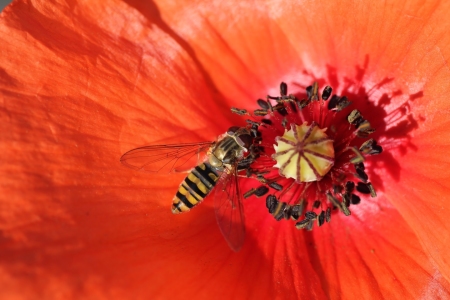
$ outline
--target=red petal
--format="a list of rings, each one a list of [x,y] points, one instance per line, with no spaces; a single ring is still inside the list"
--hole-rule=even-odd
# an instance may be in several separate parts
[[[403,171],[400,175],[400,183],[393,180],[387,182],[386,189],[389,193],[389,199],[403,215],[419,238],[422,245],[447,279],[450,274],[450,257],[448,253],[450,246],[449,231],[448,217],[450,210],[450,203],[447,196],[450,189],[450,178],[449,157],[445,154],[449,145],[450,136],[445,129],[450,125],[446,120],[441,126],[431,126],[423,130],[424,132],[414,137],[414,144],[418,147],[405,156],[398,155]],[[427,116],[436,119],[439,113]],[[439,123],[438,119],[434,122]]]
[[[31,5],[15,2],[1,16],[0,34],[2,41],[0,118],[1,128],[8,128],[0,137],[0,149],[9,162],[0,166],[1,173],[8,175],[0,187],[0,194],[9,197],[0,201],[1,227],[4,243],[0,268],[0,280],[8,285],[2,290],[5,299],[15,295],[25,298],[73,297],[146,298],[169,297],[177,287],[186,297],[267,298],[300,295],[318,298],[329,295],[358,296],[366,290],[375,295],[448,296],[448,283],[439,276],[448,272],[446,254],[448,230],[443,224],[444,216],[435,218],[443,237],[439,241],[431,228],[416,221],[421,208],[432,208],[436,202],[426,202],[430,189],[414,190],[414,206],[403,198],[409,185],[423,181],[441,201],[444,212],[449,211],[445,200],[447,188],[436,183],[449,176],[437,177],[428,167],[422,180],[412,172],[402,171],[399,184],[385,183],[385,194],[399,210],[400,215],[382,201],[384,211],[353,218],[334,218],[331,225],[313,233],[317,249],[307,248],[302,242],[311,242],[289,224],[282,224],[279,238],[293,236],[284,248],[267,224],[273,222],[258,202],[247,205],[249,237],[241,254],[231,254],[218,232],[210,205],[206,203],[185,216],[175,217],[169,213],[170,200],[183,175],[163,179],[125,170],[118,163],[119,155],[137,145],[180,138],[187,141],[211,139],[236,122],[223,113],[231,105],[241,106],[243,101],[252,101],[286,78],[293,78],[305,68],[319,77],[324,77],[327,63],[339,70],[339,78],[347,77],[362,80],[353,69],[369,57],[364,86],[391,77],[395,79],[392,90],[402,86],[407,94],[418,93],[423,85],[424,95],[413,107],[415,113],[432,108],[423,130],[445,135],[445,124],[436,109],[449,109],[444,100],[448,78],[447,59],[446,8],[429,2],[420,9],[400,3],[387,8],[358,6],[340,2],[336,8],[316,2],[294,7],[286,5],[266,9],[257,4],[229,7],[195,4],[185,8],[179,4],[173,10],[161,5],[161,16],[151,7],[115,3],[113,7],[73,2],[52,5],[47,2]],[[417,156],[411,150],[402,162],[403,170],[415,170],[416,158],[427,157],[443,163],[439,170],[445,175],[445,158],[430,155],[418,144]],[[436,270],[418,245],[420,241],[440,268]],[[399,215],[409,223],[421,240],[416,239]],[[343,237],[338,230],[346,225],[351,232]],[[434,138],[444,152],[445,141]],[[423,143],[427,149],[436,145]],[[217,94],[216,87],[226,98]]]
[[[402,295],[412,299],[440,297],[445,298],[450,297],[450,285],[435,266],[430,261],[413,232],[395,209],[382,196],[375,199],[364,199],[359,206],[351,206],[352,215],[348,217],[338,214],[333,214],[329,223],[310,232],[296,230],[292,223],[284,221],[277,222],[273,219],[263,219],[265,209],[261,209],[262,203],[251,203],[246,207],[251,213],[253,223],[248,225],[257,239],[256,242],[268,258],[274,258],[274,282],[277,282],[281,293],[292,298],[330,298],[355,299],[366,297],[381,299],[397,298]]]

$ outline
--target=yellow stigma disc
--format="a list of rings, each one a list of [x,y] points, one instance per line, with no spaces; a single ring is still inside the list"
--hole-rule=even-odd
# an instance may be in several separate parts
[[[325,133],[326,129],[320,129],[314,121],[310,126],[306,122],[301,125],[291,124],[291,130],[285,130],[284,136],[275,138],[278,145],[274,145],[275,153],[273,156],[277,163],[275,167],[279,168],[279,171],[282,176],[289,178],[293,178],[298,182],[308,182],[321,180],[333,166],[335,154],[333,144],[333,140],[329,138]]]

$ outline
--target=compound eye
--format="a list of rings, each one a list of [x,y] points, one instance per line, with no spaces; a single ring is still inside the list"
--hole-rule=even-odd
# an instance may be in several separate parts
[[[237,143],[242,147],[249,149],[253,142],[253,137],[249,134],[242,134],[236,137],[236,139]]]
[[[241,128],[237,126],[233,126],[231,127],[227,130],[227,134],[231,136],[234,136],[236,132]]]

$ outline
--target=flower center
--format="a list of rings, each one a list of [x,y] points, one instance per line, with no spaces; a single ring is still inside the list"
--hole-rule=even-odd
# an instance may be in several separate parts
[[[285,131],[284,135],[275,139],[278,145],[274,145],[275,153],[273,156],[277,163],[274,167],[279,168],[279,173],[285,177],[294,179],[298,182],[308,182],[321,180],[324,175],[330,170],[334,163],[334,153],[333,140],[326,135],[325,130],[319,128],[315,122],[308,126],[306,122],[301,125],[291,124],[291,129]]]
[[[244,193],[244,199],[253,195],[260,197],[266,194],[266,207],[276,220],[287,219],[296,220],[296,228],[310,230],[316,220],[318,227],[330,221],[332,212],[339,211],[347,216],[351,215],[350,206],[361,203],[361,197],[376,197],[376,193],[365,170],[364,163],[368,155],[375,155],[382,152],[382,147],[373,139],[368,139],[369,135],[375,131],[359,111],[350,107],[351,103],[345,96],[332,95],[332,87],[326,86],[320,95],[317,82],[306,88],[306,97],[298,97],[292,94],[287,95],[287,84],[280,83],[280,96],[267,96],[266,100],[260,99],[256,103],[261,107],[253,111],[253,120],[247,120],[255,137],[256,144],[252,146],[249,156],[252,163],[246,167],[247,177],[255,178],[261,185]],[[232,109],[232,111],[241,115],[248,114],[246,110]]]

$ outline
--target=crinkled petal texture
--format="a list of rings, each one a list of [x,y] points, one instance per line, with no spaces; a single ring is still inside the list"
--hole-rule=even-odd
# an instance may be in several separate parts
[[[129,0],[98,4],[91,1],[16,1],[2,13],[0,23],[1,54],[0,69],[0,149],[2,153],[0,195],[0,226],[1,234],[0,277],[2,298],[90,298],[94,299],[129,298],[231,298],[240,299],[313,298],[450,298],[449,225],[446,218],[450,211],[449,191],[450,157],[445,153],[450,140],[448,130],[450,69],[449,4],[431,1],[376,3],[315,1],[307,2],[247,1],[232,5],[225,2],[165,1],[158,3]],[[172,216],[170,202],[184,174],[154,176],[125,169],[119,163],[120,154],[138,145],[212,140],[230,126],[244,124],[243,119],[229,113],[229,106],[253,108],[255,99],[277,93],[277,85],[283,80],[298,88],[317,80],[349,94],[361,111],[378,129],[376,136],[386,151],[371,161],[371,175],[380,197],[365,200],[347,217],[333,214],[331,223],[311,232],[297,231],[290,222],[276,222],[267,212],[262,199],[246,199],[247,241],[239,254],[229,250],[216,225],[211,198],[188,214]]]

